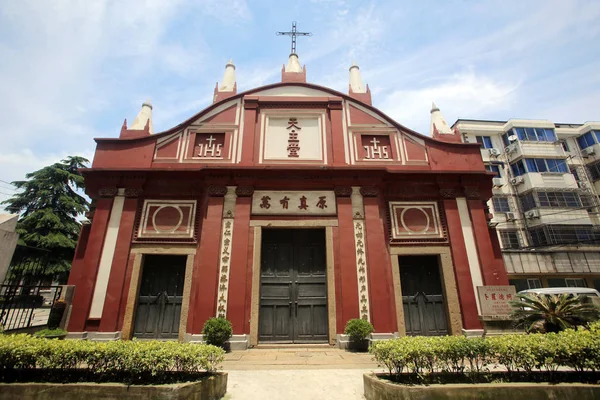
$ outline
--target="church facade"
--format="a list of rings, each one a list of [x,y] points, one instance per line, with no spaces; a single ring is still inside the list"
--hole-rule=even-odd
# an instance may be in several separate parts
[[[68,324],[69,336],[99,340],[147,338],[200,342],[203,325],[211,317],[222,316],[232,322],[234,335],[231,341],[233,349],[268,343],[343,343],[344,324],[353,317],[369,320],[375,327],[375,340],[401,335],[441,335],[481,329],[476,286],[509,284],[495,232],[489,226],[485,203],[491,196],[493,174],[485,171],[478,144],[462,144],[460,132],[450,129],[435,105],[431,111],[433,137],[422,135],[399,124],[371,105],[371,94],[355,64],[351,67],[348,95],[306,82],[306,70],[293,53],[282,70],[282,82],[237,93],[234,64],[227,64],[222,83],[215,88],[213,105],[166,131],[153,133],[151,104],[145,103],[132,125],[123,124],[119,137],[98,139],[92,167],[84,170],[87,194],[94,200],[89,224],[83,227],[68,283],[76,287]]]

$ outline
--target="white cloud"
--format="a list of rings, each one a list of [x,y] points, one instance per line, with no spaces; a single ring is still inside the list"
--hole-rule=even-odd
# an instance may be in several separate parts
[[[400,123],[423,134],[429,134],[430,110],[431,101],[435,101],[450,124],[458,117],[469,118],[475,115],[480,115],[488,109],[500,110],[509,108],[514,99],[515,91],[519,84],[500,82],[490,77],[478,75],[473,70],[458,74],[438,82],[434,85],[422,86],[414,89],[402,90],[396,90],[380,98],[381,108],[391,117]]]

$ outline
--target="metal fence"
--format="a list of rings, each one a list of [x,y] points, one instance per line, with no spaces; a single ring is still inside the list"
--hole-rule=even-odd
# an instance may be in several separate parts
[[[0,326],[6,331],[29,328],[46,325],[53,305],[62,295],[62,286],[52,284],[52,276],[48,274],[47,261],[49,251],[25,246],[17,246],[4,282],[0,287]]]

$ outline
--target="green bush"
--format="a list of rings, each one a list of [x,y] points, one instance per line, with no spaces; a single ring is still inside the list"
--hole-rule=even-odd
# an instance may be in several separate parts
[[[211,345],[193,344],[182,344],[174,342],[142,341],[125,341],[95,342],[79,340],[52,340],[23,335],[1,335],[0,340],[0,381],[9,381],[24,370],[45,370],[56,371],[57,376],[65,381],[82,380],[101,382],[147,383],[163,383],[172,381],[171,375],[196,374],[206,372],[215,372],[224,358],[224,350]],[[69,378],[69,374],[75,374],[81,378]]]
[[[399,375],[405,373],[421,374],[426,373],[481,373],[499,365],[503,367],[510,373],[523,373],[528,374],[535,371],[554,373],[562,366],[581,372],[588,371],[600,371],[600,321],[590,325],[588,329],[581,327],[576,330],[570,329],[557,333],[541,334],[508,335],[486,338],[468,338],[461,336],[433,337],[403,337],[386,341],[380,341],[373,344],[370,350],[376,360],[389,371],[390,375]]]
[[[232,326],[231,322],[224,318],[211,318],[207,320],[203,328],[202,332],[204,339],[208,344],[221,347],[224,347],[225,343],[232,335]]]
[[[366,339],[374,330],[373,325],[369,321],[361,319],[350,319],[347,323],[345,327],[344,334],[348,335],[351,341],[355,342],[359,342]]]
[[[34,335],[36,337],[53,337],[62,336],[67,334],[67,331],[57,328],[52,329],[48,328],[49,329],[45,329],[35,332]]]

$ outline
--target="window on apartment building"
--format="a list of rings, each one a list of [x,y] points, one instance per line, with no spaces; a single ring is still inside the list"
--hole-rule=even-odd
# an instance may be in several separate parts
[[[564,151],[566,152],[570,152],[569,146],[568,145],[566,141],[567,140],[562,140],[561,143],[562,146]]]
[[[593,279],[593,284],[595,289],[600,291],[600,279]]]
[[[581,201],[578,194],[574,192],[543,192],[541,191],[536,193],[539,200],[539,207],[553,207],[574,208],[578,208],[582,206]]]
[[[524,174],[527,172],[524,165],[523,160],[520,160],[515,163],[511,164],[511,169],[514,176],[519,176]]]
[[[517,136],[519,140],[534,141],[544,141],[553,142],[557,140],[554,129],[544,128],[526,128],[516,127],[518,128],[513,128],[506,133],[510,136],[512,134]]]
[[[585,279],[581,278],[549,278],[548,283],[549,287],[587,287]]]
[[[568,172],[568,168],[564,159],[551,159],[535,158],[530,159],[525,159],[525,162],[528,172],[551,172],[564,173]]]
[[[519,196],[519,197],[523,211],[527,211],[532,209],[538,207],[537,200],[536,202],[536,197],[533,192],[531,192]]]
[[[508,284],[516,286],[515,287],[517,292],[524,290],[540,288],[542,288],[542,285],[540,279],[534,278],[529,278],[525,279],[510,279]]]
[[[493,172],[499,177],[501,177],[501,170],[499,165],[486,165],[485,167],[487,171],[492,172]]]
[[[499,230],[499,234],[501,239],[501,244],[503,249],[519,249],[521,246],[519,239],[519,235],[517,231]]]
[[[494,211],[497,212],[511,212],[508,200],[508,198],[504,197],[494,196],[492,199]]]
[[[491,137],[485,136],[476,136],[476,140],[480,145],[480,147],[486,149],[493,148]]]
[[[525,173],[540,172],[548,172],[565,173],[569,172],[565,159],[554,159],[532,158],[520,160],[510,165],[514,176],[518,176]]]
[[[588,147],[593,146],[596,142],[594,138],[594,131],[591,131],[577,138],[577,141],[581,149],[584,149]]]
[[[563,244],[572,244],[585,243],[589,244],[599,242],[600,237],[593,230],[592,225],[547,225],[528,229],[533,247],[534,246],[541,246]]]
[[[598,163],[591,164],[587,166],[588,170],[589,173],[593,181],[595,181],[600,180],[600,162],[596,162]]]
[[[580,182],[581,179],[580,178],[576,168],[572,168],[571,170],[570,168],[570,172],[573,176],[576,182]]]

